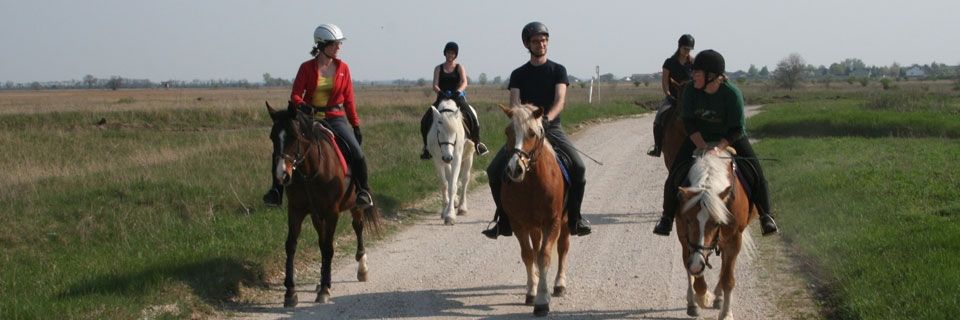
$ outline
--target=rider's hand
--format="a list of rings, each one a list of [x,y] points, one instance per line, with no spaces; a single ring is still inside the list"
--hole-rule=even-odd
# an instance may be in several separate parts
[[[461,91],[454,91],[453,93],[453,97],[464,97],[464,93]]]
[[[358,144],[362,145],[362,136],[361,132],[360,127],[356,126],[353,127],[355,137],[358,143]]]
[[[715,156],[719,156],[720,154],[720,150],[718,147],[714,146],[715,147],[711,147],[707,150],[706,154]]]

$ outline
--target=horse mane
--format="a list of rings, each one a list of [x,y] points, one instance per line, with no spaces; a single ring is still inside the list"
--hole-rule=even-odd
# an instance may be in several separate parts
[[[732,219],[732,215],[729,211],[724,201],[719,194],[731,187],[728,170],[731,160],[729,151],[722,151],[720,156],[709,155],[702,151],[696,151],[695,156],[695,161],[689,172],[688,179],[690,183],[689,190],[696,194],[684,204],[684,211],[688,210],[698,204],[708,212],[715,221],[722,225],[727,224]]]

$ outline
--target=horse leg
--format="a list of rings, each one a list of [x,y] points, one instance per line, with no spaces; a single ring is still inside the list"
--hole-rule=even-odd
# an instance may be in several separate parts
[[[565,292],[566,277],[565,273],[566,265],[566,256],[569,251],[570,239],[570,234],[569,229],[566,223],[561,223],[561,231],[557,241],[558,263],[558,268],[555,281],[553,296],[556,297],[560,297],[564,296]]]
[[[455,225],[457,213],[456,205],[458,193],[458,179],[460,172],[460,161],[456,159],[451,162],[451,166],[448,172],[448,176],[446,180],[448,187],[448,191],[447,198],[448,204],[445,211],[446,216],[444,219],[445,225]]]
[[[435,158],[434,157],[434,162],[438,177],[439,177],[441,182],[441,186],[442,207],[440,212],[440,216],[441,220],[445,219],[446,210],[449,204],[447,195],[448,193],[448,187],[447,176],[445,172],[446,165],[441,161]]]
[[[732,292],[735,286],[736,281],[734,272],[737,258],[742,245],[742,240],[739,234],[731,239],[731,243],[723,248],[723,258],[721,267],[719,284],[722,284],[724,298],[722,304],[718,319],[723,320],[733,320],[734,318],[730,306],[732,298]]]
[[[334,246],[335,230],[337,225],[339,213],[333,212],[325,215],[322,226],[323,231],[320,235],[321,263],[321,277],[316,302],[323,303],[329,303],[331,296],[331,282],[332,261],[334,253]]]
[[[540,249],[537,253],[537,264],[540,279],[547,279],[551,261],[551,255],[560,233],[560,229],[559,224],[563,223],[558,220],[555,223],[544,228],[542,236]],[[534,306],[534,316],[546,316],[549,312],[550,295],[548,289],[546,280],[538,283],[537,293]]]
[[[691,275],[688,275],[687,305],[687,315],[693,317],[698,317],[700,314],[700,309],[696,302],[696,294],[694,290],[695,277]]]
[[[295,286],[295,277],[294,260],[297,242],[301,229],[302,220],[304,219],[304,213],[289,208],[288,213],[288,233],[285,245],[286,256],[285,271],[286,271],[284,283],[286,290],[284,298],[284,307],[295,307],[298,303],[298,299]]]
[[[457,215],[466,215],[468,211],[467,200],[466,202],[467,188],[471,178],[472,162],[472,151],[465,151],[465,153],[469,153],[469,155],[465,155],[461,162],[460,176],[458,180],[460,184],[458,201],[457,202]]]
[[[352,221],[352,226],[355,232],[357,239],[357,246],[355,258],[358,263],[357,279],[361,282],[366,282],[367,280],[368,270],[366,262],[366,257],[364,245],[363,231],[364,227],[362,215],[362,211],[356,208],[351,209]]]
[[[535,254],[533,247],[530,241],[530,236],[523,230],[518,229],[514,231],[519,243],[521,251],[521,257],[527,272],[526,294],[524,304],[527,305],[532,305],[536,294],[536,288],[539,280],[536,268],[534,264]]]

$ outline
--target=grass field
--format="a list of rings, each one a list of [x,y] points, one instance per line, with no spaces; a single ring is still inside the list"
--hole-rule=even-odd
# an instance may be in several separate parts
[[[263,208],[259,197],[268,185],[268,118],[262,101],[284,107],[288,89],[224,90],[17,91],[0,93],[0,208],[0,313],[0,319],[75,318],[205,317],[243,298],[247,289],[279,282],[282,272],[285,211]],[[835,83],[829,88],[810,86],[792,91],[775,90],[761,84],[741,85],[748,104],[767,103],[766,111],[748,121],[750,135],[762,140],[755,145],[759,154],[781,160],[765,163],[783,236],[802,255],[815,283],[824,286],[831,317],[849,319],[950,318],[959,311],[960,274],[951,267],[957,263],[960,182],[957,170],[960,98],[946,83],[904,82],[897,91]],[[433,167],[419,159],[418,120],[433,98],[428,89],[363,87],[357,91],[371,171],[371,181],[379,207],[393,220],[424,211],[406,211],[405,207],[437,193]],[[586,104],[586,88],[571,85],[563,118],[568,130],[592,119],[642,113],[659,102],[659,88],[621,84],[601,87],[600,103]],[[500,146],[506,119],[495,105],[507,101],[506,89],[474,86],[467,97],[480,112],[484,139],[490,146]],[[304,267],[317,259],[316,235],[306,231],[301,239],[299,258]],[[353,237],[342,218],[340,254],[352,254]],[[490,157],[479,157],[474,168],[485,168]]]
[[[854,98],[822,99],[811,98],[789,103],[771,105],[748,122],[751,135],[761,139],[756,150],[761,156],[779,158],[765,163],[774,205],[784,237],[800,253],[814,283],[825,288],[828,317],[840,319],[949,319],[960,313],[960,272],[951,266],[960,263],[960,168],[954,162],[960,155],[959,129],[960,99],[956,92],[925,93],[905,90]]]
[[[204,317],[243,297],[243,289],[275,283],[281,274],[286,211],[263,208],[259,197],[269,185],[269,120],[262,101],[285,107],[288,90],[153,90],[1,92],[0,100],[0,204],[0,310],[1,319],[98,318],[125,319],[159,315],[178,318]],[[405,206],[438,192],[431,164],[420,160],[419,118],[434,98],[421,88],[361,88],[358,94],[372,185],[379,207],[394,220]],[[583,88],[572,88],[563,120],[568,127],[594,119],[647,112],[633,103],[637,100],[655,101],[657,95],[626,87],[609,89],[602,103],[587,105]],[[507,92],[499,87],[476,87],[469,96],[484,125],[483,139],[493,147],[501,144],[506,118],[494,104],[506,102]],[[304,265],[317,259],[316,233],[304,232],[298,256]],[[352,254],[353,236],[346,234],[339,253]],[[348,218],[340,220],[342,234],[352,233]],[[474,167],[484,169],[490,157],[480,157]]]

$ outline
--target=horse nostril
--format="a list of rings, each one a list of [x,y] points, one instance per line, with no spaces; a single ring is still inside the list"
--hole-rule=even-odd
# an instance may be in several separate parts
[[[452,161],[453,159],[453,157],[451,156],[443,156],[442,159],[443,161],[448,163]]]

